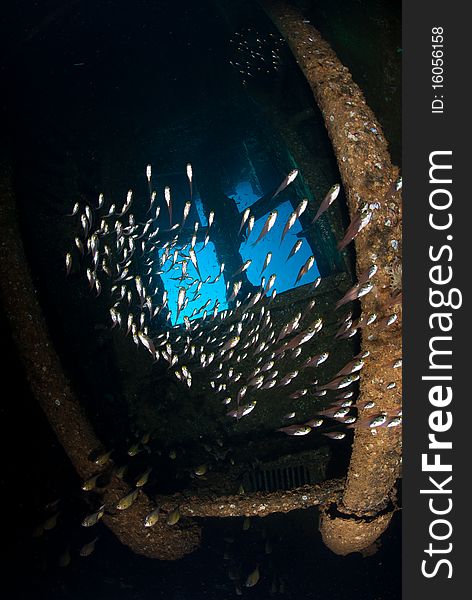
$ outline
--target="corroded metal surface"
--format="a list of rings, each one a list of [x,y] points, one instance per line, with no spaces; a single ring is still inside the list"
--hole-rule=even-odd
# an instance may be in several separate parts
[[[378,516],[368,521],[357,519],[342,518],[342,517],[331,518],[326,514],[322,514],[322,521],[321,532],[323,540],[330,549],[337,554],[342,555],[346,555],[355,552],[362,552],[374,543],[387,528],[391,519],[391,514],[385,513]]]
[[[379,267],[373,291],[361,300],[364,314],[376,313],[381,317],[397,311],[398,319],[395,324],[382,330],[374,325],[362,338],[362,349],[371,352],[362,374],[359,401],[372,400],[376,403],[375,412],[399,410],[401,403],[401,369],[392,369],[392,361],[401,356],[401,306],[392,302],[392,294],[401,288],[401,197],[392,187],[398,176],[398,169],[392,165],[387,145],[380,126],[347,68],[341,64],[336,55],[319,33],[297,10],[278,0],[262,0],[262,4],[290,46],[299,65],[306,77],[324,117],[326,127],[335,151],[352,218],[364,204],[379,203],[369,226],[360,233],[355,241],[358,275],[374,263]],[[373,514],[386,506],[389,493],[399,475],[401,459],[401,433],[380,429],[374,434],[368,429],[358,428],[356,432],[346,488],[340,510],[359,515]],[[352,552],[358,545],[352,539]],[[329,545],[329,536],[326,530],[325,541]],[[394,388],[386,389],[389,383],[395,384]],[[322,529],[329,526],[323,522]]]
[[[333,479],[318,484],[308,485],[290,490],[283,490],[272,492],[260,492],[222,496],[205,491],[199,495],[176,494],[172,496],[156,496],[156,504],[167,513],[178,507],[182,516],[205,517],[222,517],[255,516],[263,517],[273,513],[280,512],[285,513],[294,510],[308,508],[334,501],[339,498],[345,483],[345,479]]]

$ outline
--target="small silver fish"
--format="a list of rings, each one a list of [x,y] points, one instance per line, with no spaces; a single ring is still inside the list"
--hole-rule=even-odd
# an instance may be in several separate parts
[[[311,255],[300,269],[299,271],[295,282],[294,285],[296,285],[305,274],[311,269],[315,262],[315,259],[313,255]]]
[[[140,488],[136,488],[127,494],[122,498],[119,501],[116,505],[117,510],[125,510],[127,509],[134,503],[138,496],[140,491]]]
[[[290,215],[286,223],[281,236],[280,245],[281,245],[285,237],[285,236],[295,223],[298,217],[297,211],[295,209]]]
[[[357,235],[361,231],[368,225],[371,219],[372,215],[372,211],[366,210],[362,210],[354,218],[346,231],[343,239],[339,242],[337,247],[339,251],[343,250]]]
[[[93,461],[96,465],[101,466],[102,466],[107,463],[110,458],[113,451],[114,450],[108,450],[110,451],[103,452],[98,455]]]
[[[243,265],[234,272],[231,276],[231,278],[233,278],[239,274],[247,270],[251,264],[253,260],[249,259],[245,261]]]
[[[138,333],[138,337],[141,342],[144,346],[150,353],[153,356],[157,355],[156,354],[156,349],[152,340],[146,335],[143,332],[139,331]]]
[[[306,367],[317,367],[328,359],[329,355],[329,352],[324,352],[320,354],[313,357],[309,357],[302,366]]]
[[[361,370],[366,362],[363,360],[359,359],[357,360],[351,361],[340,370],[335,376],[335,378],[350,375],[348,374],[354,373]]]
[[[291,426],[283,427],[276,430],[276,431],[280,431],[288,435],[299,436],[307,435],[311,431],[311,427],[307,425],[293,425]]]
[[[323,432],[323,435],[332,439],[336,440],[340,440],[345,438],[346,434],[347,433],[341,432]]]
[[[274,198],[279,194],[285,189],[294,181],[298,174],[298,170],[294,169],[287,175],[270,198]]]
[[[76,216],[74,215],[78,214],[79,208],[80,206],[78,202],[76,202],[73,207],[72,212],[67,216]]]
[[[361,286],[358,293],[357,298],[361,298],[372,290],[374,286],[372,283],[366,283],[365,285]]]
[[[159,518],[159,507],[157,507],[146,516],[144,522],[144,527],[148,527],[146,528],[152,527],[158,522]]]
[[[82,255],[84,255],[84,247],[82,242],[79,237],[75,237],[75,244],[77,248]]]
[[[238,294],[240,290],[242,285],[242,281],[236,281],[233,285],[233,290],[231,295],[228,299],[228,302],[230,302],[235,299]]]
[[[90,555],[94,551],[96,542],[97,542],[98,538],[97,536],[95,539],[88,543],[82,546],[79,552],[80,556],[85,557]]]
[[[278,211],[277,210],[273,210],[269,215],[266,220],[260,234],[259,235],[257,239],[252,245],[254,247],[260,240],[264,238],[266,234],[270,231],[275,223],[276,220],[278,215]]]
[[[319,208],[312,222],[313,225],[323,213],[327,210],[338,196],[340,189],[340,184],[337,183],[332,186],[321,203]]]
[[[250,213],[250,208],[248,208],[244,211],[243,216],[241,222],[240,227],[238,231],[238,235],[239,235],[243,228],[245,224],[249,217]]]
[[[167,205],[169,216],[169,223],[171,227],[172,225],[172,208],[171,191],[169,186],[166,186],[164,190],[164,194],[166,203]]]
[[[182,311],[184,304],[186,293],[186,288],[182,287],[179,288],[177,303],[177,314],[176,319],[178,320],[181,311]]]
[[[361,285],[365,283],[375,275],[378,270],[378,266],[374,264],[369,267],[366,271],[359,276],[358,284]]]
[[[180,520],[180,516],[181,516],[179,508],[176,508],[168,514],[167,521],[166,521],[168,525],[174,525]]]
[[[393,418],[387,423],[387,427],[390,428],[399,426],[402,422],[402,416],[400,415]]]
[[[295,210],[298,219],[302,215],[306,209],[308,205],[308,201],[307,199],[303,199],[299,204]]]
[[[187,177],[189,181],[190,191],[190,196],[192,199],[193,191],[192,187],[193,173],[192,166],[189,162],[186,166],[186,171]]]
[[[72,257],[71,253],[67,253],[66,256],[65,260],[66,264],[66,274],[69,275],[71,270],[72,264]]]
[[[227,412],[227,416],[233,417],[239,419],[248,414],[254,409],[256,404],[256,400],[252,400],[252,401],[238,408],[230,410],[231,411]]]
[[[318,390],[334,390],[341,389],[348,386],[355,381],[359,380],[359,374],[351,374],[345,377],[335,379],[327,384],[318,388]]]
[[[387,415],[385,414],[381,414],[377,416],[369,423],[369,427],[372,428],[378,427],[384,424],[387,420]]]
[[[305,389],[298,390],[289,395],[289,398],[293,399],[297,399],[307,394],[308,390],[309,389],[303,388]]]
[[[346,406],[348,407],[342,407],[334,412],[332,416],[333,416],[334,419],[342,418],[346,416],[350,411],[350,406]]]
[[[183,215],[182,221],[180,225],[180,226],[182,230],[184,226],[190,212],[191,208],[192,205],[190,201],[187,201],[184,206]]]
[[[270,277],[266,286],[264,289],[264,295],[266,295],[270,290],[273,286],[275,282],[276,278],[276,274],[272,274]]]
[[[322,319],[318,318],[315,322],[310,325],[306,330],[296,336],[288,342],[283,344],[283,346],[277,350],[276,349],[276,354],[280,354],[281,352],[295,348],[309,341],[322,327]]]
[[[105,512],[105,505],[102,505],[97,511],[93,513],[86,516],[83,520],[81,524],[85,527],[90,527],[96,524],[103,516]]]
[[[101,474],[100,473],[96,475],[91,477],[84,481],[81,487],[82,490],[87,491],[91,491],[96,488],[97,481]]]
[[[248,576],[245,583],[245,587],[251,587],[255,586],[258,582],[260,578],[259,568],[257,565],[256,567]]]
[[[210,229],[214,221],[214,218],[215,214],[213,210],[211,211],[210,212],[208,218],[208,230]],[[199,223],[194,224],[197,226],[198,224]]]
[[[271,261],[272,257],[272,253],[273,252],[269,251],[266,256],[259,276],[261,276],[263,272],[267,267]]]
[[[149,478],[149,476],[152,471],[152,467],[148,467],[137,479],[135,483],[135,487],[138,488],[143,487],[147,482]]]
[[[247,231],[247,236],[249,236],[254,226],[255,221],[255,217],[252,215],[251,215],[248,222]]]
[[[222,354],[234,348],[238,344],[240,340],[240,336],[233,336],[229,341],[224,344],[220,352]]]
[[[323,424],[324,420],[321,418],[313,418],[306,422],[305,425],[312,428],[316,428],[321,426]]]
[[[373,284],[369,281],[361,286],[358,284],[355,285],[347,291],[345,295],[337,302],[335,306],[335,310],[336,310],[345,304],[349,302],[360,298],[365,295],[372,290]]]

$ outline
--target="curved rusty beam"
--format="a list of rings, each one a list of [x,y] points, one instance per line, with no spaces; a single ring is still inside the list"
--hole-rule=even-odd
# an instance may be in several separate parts
[[[378,266],[374,290],[361,299],[363,314],[377,313],[379,317],[397,312],[399,318],[395,324],[383,329],[373,326],[362,336],[362,349],[371,352],[362,373],[358,403],[372,399],[376,405],[372,415],[382,411],[394,411],[400,409],[402,392],[401,369],[392,369],[392,362],[401,356],[401,335],[402,329],[401,306],[392,304],[392,294],[401,284],[401,195],[395,192],[394,183],[398,177],[398,168],[392,165],[387,144],[379,124],[349,72],[317,30],[294,8],[279,0],[261,0],[262,5],[289,45],[311,88],[324,117],[325,124],[335,152],[352,218],[365,203],[379,203],[371,222],[355,239],[358,275],[374,263]],[[388,504],[391,491],[400,472],[401,456],[401,435],[399,431],[378,429],[376,435],[367,428],[356,430],[346,487],[338,510],[346,516],[330,518],[326,512],[321,528],[326,545],[343,554],[359,550],[359,543],[354,533],[359,527],[351,524],[360,522],[355,518],[379,514]],[[365,524],[365,530],[370,528],[376,537],[387,526],[390,519],[382,515],[381,525],[370,518]],[[374,541],[364,530],[366,545]],[[388,384],[396,385],[387,389]]]
[[[71,388],[64,374],[58,357],[49,338],[47,327],[38,302],[28,266],[17,222],[10,166],[7,158],[0,155],[0,298],[9,321],[13,339],[16,345],[32,390],[46,415],[50,424],[80,477],[86,479],[94,474],[98,468],[87,457],[101,445]],[[134,505],[126,511],[108,510],[103,520],[118,538],[135,552],[152,558],[169,559],[179,558],[197,548],[200,542],[200,529],[193,521],[183,520],[176,526],[171,528],[161,523],[148,532],[143,525],[144,518],[156,506],[142,493]],[[113,476],[101,499],[107,507],[112,507],[131,489],[123,481]]]
[[[316,484],[306,485],[295,489],[270,492],[256,492],[223,496],[206,491],[198,495],[175,494],[171,496],[159,496],[155,498],[156,502],[165,512],[169,512],[178,507],[181,515],[185,517],[221,517],[256,516],[263,517],[278,512],[285,513],[293,510],[309,508],[338,500],[344,488],[345,479],[333,479]]]

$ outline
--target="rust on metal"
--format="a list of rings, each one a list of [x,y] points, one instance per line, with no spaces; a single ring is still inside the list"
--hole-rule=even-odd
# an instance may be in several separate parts
[[[353,218],[365,204],[374,206],[371,223],[355,239],[357,273],[363,273],[372,263],[378,266],[374,289],[361,300],[363,314],[376,313],[380,318],[396,312],[398,319],[394,324],[383,329],[372,325],[368,335],[362,335],[361,349],[371,353],[362,372],[358,404],[368,400],[376,402],[373,414],[396,411],[401,407],[402,386],[401,369],[392,369],[392,361],[401,356],[402,346],[401,336],[402,326],[401,305],[391,299],[401,288],[401,194],[394,190],[399,171],[391,162],[388,146],[379,123],[366,103],[363,93],[353,80],[349,70],[340,62],[335,53],[314,27],[294,8],[279,0],[262,0],[262,4],[290,47],[313,92],[316,101],[322,112],[325,124],[335,152],[347,199],[350,214]],[[346,487],[338,509],[358,515],[370,515],[383,510],[388,502],[389,494],[400,472],[401,458],[401,432],[379,429],[375,433],[368,428],[360,428],[356,430]],[[338,545],[336,530],[336,521],[347,536],[352,535],[341,519],[325,517],[322,523],[323,539],[335,552]],[[351,540],[353,552],[359,547],[353,536]],[[342,553],[346,553],[349,546],[347,540]]]
[[[156,496],[156,504],[166,512],[170,512],[177,506],[182,516],[195,517],[219,517],[256,516],[263,517],[273,513],[285,513],[294,510],[307,508],[332,502],[339,498],[345,483],[345,479],[333,479],[317,484],[306,485],[295,489],[270,492],[264,492],[246,493],[224,496],[205,491],[199,495],[189,496],[185,494],[176,494],[172,496]]]

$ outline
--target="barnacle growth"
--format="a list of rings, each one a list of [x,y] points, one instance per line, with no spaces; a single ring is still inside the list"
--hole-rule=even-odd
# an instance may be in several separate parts
[[[378,308],[391,305],[391,289],[401,281],[401,268],[398,260],[386,243],[385,222],[390,220],[389,239],[401,240],[401,192],[393,192],[399,169],[392,165],[385,137],[372,134],[372,130],[380,132],[381,128],[350,73],[316,29],[295,9],[278,0],[262,0],[262,4],[288,43],[311,88],[322,113],[337,159],[347,197],[350,212],[353,216],[360,208],[361,203],[380,204],[367,233],[361,233],[355,241],[358,273],[362,273],[369,265],[372,253],[376,254],[379,276],[375,291],[361,299],[363,312],[375,312]],[[331,516],[325,513],[321,523],[321,530],[325,543],[335,552],[345,554],[361,550],[349,515],[367,519],[363,532],[366,548],[386,528],[393,512],[383,513],[389,502],[389,495],[400,472],[401,456],[401,434],[390,436],[379,430],[379,435],[373,436],[371,431],[357,429],[355,436],[347,483],[342,499],[338,504],[339,515]],[[401,353],[402,313],[388,332],[380,331],[374,336],[362,336],[362,349],[370,352],[371,361],[362,372],[359,401],[374,401],[378,409],[386,410],[401,406],[401,373],[390,375],[392,358]],[[378,528],[371,516],[382,512],[382,526]],[[394,382],[396,387],[386,391],[384,384],[389,381]],[[370,130],[364,127],[365,122],[369,122]],[[345,130],[353,134],[347,138]],[[366,533],[370,527],[372,535]]]
[[[392,294],[394,294],[402,290],[402,261],[398,258],[394,258],[392,262],[385,267],[386,272],[390,279],[390,287]]]

